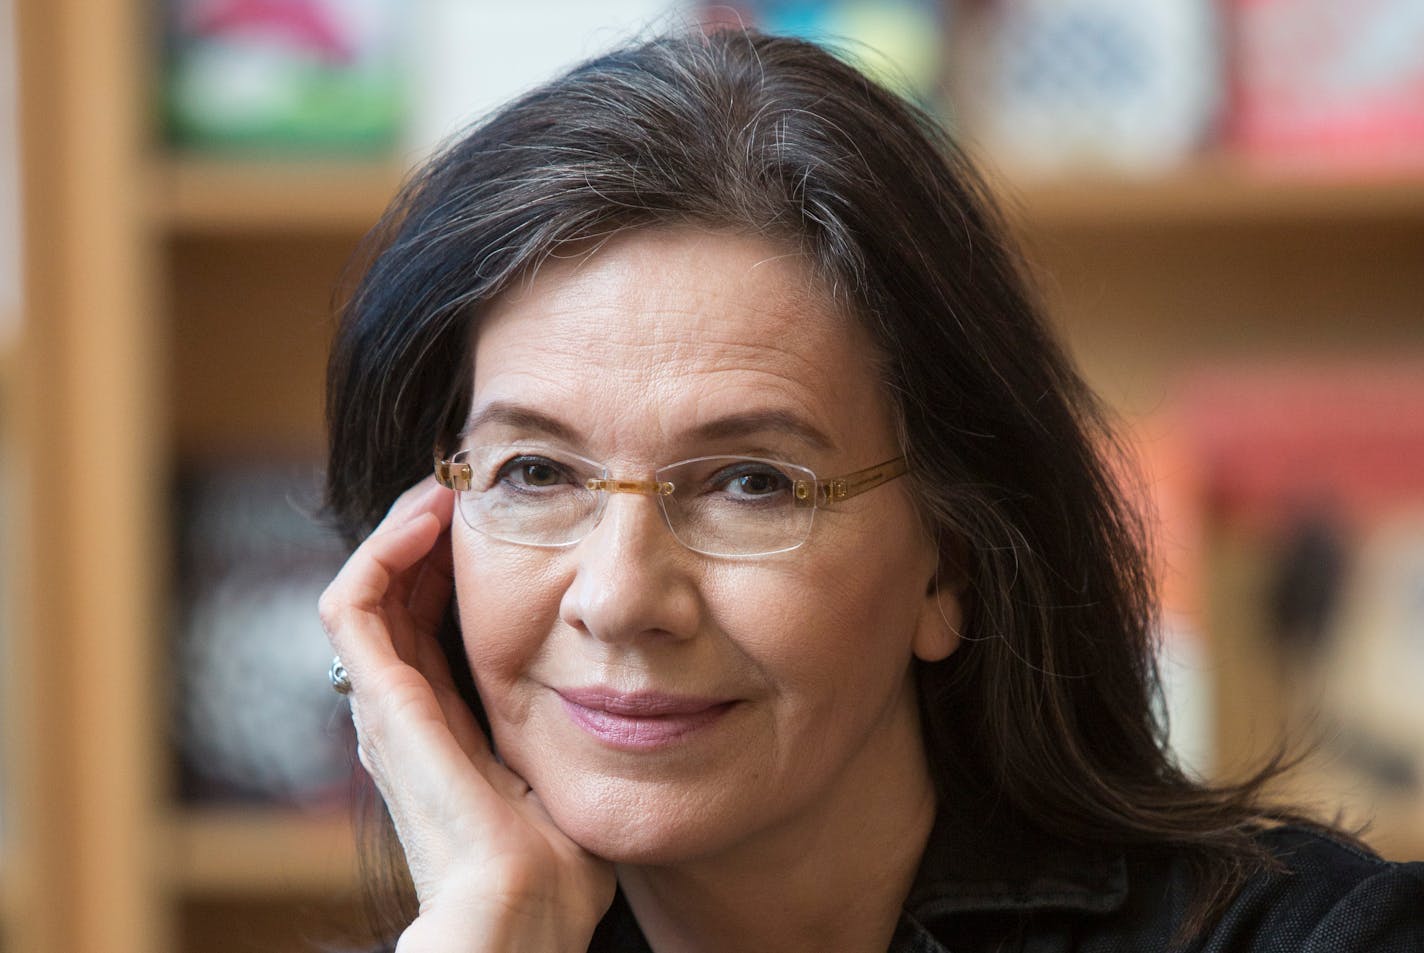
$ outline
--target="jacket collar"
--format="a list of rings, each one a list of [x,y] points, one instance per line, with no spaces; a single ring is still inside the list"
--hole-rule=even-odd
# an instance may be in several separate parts
[[[1126,857],[1119,851],[1073,844],[1012,822],[1003,810],[961,802],[951,805],[941,804],[905,910],[924,923],[955,914],[1001,912],[1071,911],[1106,914],[1122,907],[1128,893]]]

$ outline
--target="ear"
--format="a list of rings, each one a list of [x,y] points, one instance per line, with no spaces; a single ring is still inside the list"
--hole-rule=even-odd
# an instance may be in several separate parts
[[[912,647],[915,657],[926,662],[936,662],[946,658],[958,648],[961,640],[960,633],[963,618],[962,603],[959,593],[932,580],[922,605],[920,616]]]
[[[926,662],[940,661],[952,654],[960,645],[964,614],[964,592],[967,580],[964,571],[964,562],[956,544],[937,548],[936,565],[928,580],[912,646],[915,657]]]

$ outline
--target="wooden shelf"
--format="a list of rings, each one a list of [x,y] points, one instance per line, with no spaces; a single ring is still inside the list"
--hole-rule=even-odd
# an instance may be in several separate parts
[[[180,893],[225,896],[259,895],[275,896],[288,892],[334,895],[349,893],[357,887],[357,860],[350,820],[344,808],[320,814],[251,808],[205,809],[179,810],[169,823],[171,886]]]
[[[1031,228],[1131,227],[1199,223],[1283,224],[1321,221],[1417,220],[1424,215],[1424,170],[1353,176],[1273,171],[1228,158],[1210,158],[1152,178],[1134,178],[1093,172],[1061,179],[1019,179],[1001,173],[992,182],[1006,197],[1012,219]],[[162,226],[181,232],[303,231],[364,231],[376,222],[405,175],[397,164],[374,161],[276,161],[174,156],[157,163],[153,184],[153,215]]]
[[[1418,221],[1424,214],[1424,168],[1371,175],[1274,170],[1226,157],[1206,158],[1174,171],[1145,179],[1092,173],[1060,179],[1018,179],[1002,173],[991,180],[1007,199],[1011,218],[1032,228],[1169,226],[1176,224],[1285,224],[1321,222]]]
[[[403,172],[396,164],[377,161],[246,160],[185,156],[174,156],[156,163],[150,184],[152,217],[159,226],[174,231],[201,233],[248,232],[258,230],[309,232],[363,232],[375,224],[401,183]]]

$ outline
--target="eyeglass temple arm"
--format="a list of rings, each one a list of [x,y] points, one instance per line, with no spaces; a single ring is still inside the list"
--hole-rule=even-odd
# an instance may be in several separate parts
[[[907,473],[909,468],[906,457],[901,456],[891,460],[835,478],[816,481],[796,481],[794,494],[797,506],[825,505],[851,498]]]

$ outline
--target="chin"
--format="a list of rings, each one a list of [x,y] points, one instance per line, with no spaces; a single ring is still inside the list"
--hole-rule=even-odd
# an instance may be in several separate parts
[[[574,841],[594,855],[615,864],[641,866],[669,866],[696,860],[725,850],[739,839],[739,817],[728,815],[728,806],[715,797],[705,798],[667,783],[583,778],[571,781],[567,776],[540,798],[557,825]]]

